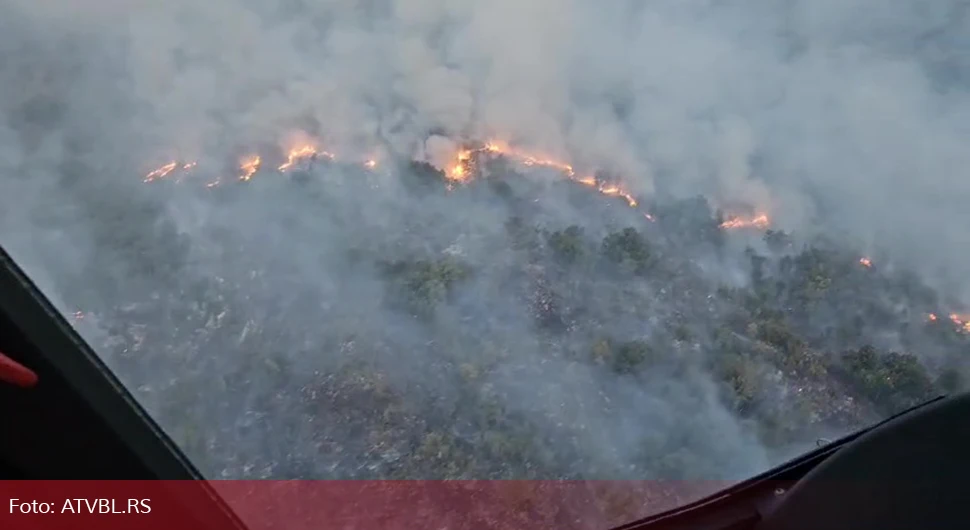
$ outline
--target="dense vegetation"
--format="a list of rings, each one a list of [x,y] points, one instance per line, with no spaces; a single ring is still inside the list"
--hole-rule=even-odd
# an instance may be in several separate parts
[[[564,180],[550,184],[506,169],[456,189],[430,166],[413,164],[392,174],[387,195],[374,197],[367,176],[350,168],[318,167],[292,180],[227,187],[202,200],[164,182],[134,202],[100,207],[99,260],[87,264],[84,283],[63,282],[63,297],[86,313],[81,330],[192,457],[212,476],[240,477],[467,478],[738,478],[814,445],[817,438],[848,432],[940,393],[962,389],[969,337],[946,318],[945,301],[914,275],[881,263],[864,267],[856,250],[824,240],[804,241],[778,230],[727,232],[719,226],[724,217],[702,198],[658,200],[638,211]],[[175,231],[173,217],[146,207],[164,201],[200,201],[216,212],[197,232]],[[739,457],[764,451],[765,459]]]

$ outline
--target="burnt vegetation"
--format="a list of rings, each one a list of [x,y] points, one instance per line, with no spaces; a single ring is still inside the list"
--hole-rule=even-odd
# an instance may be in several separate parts
[[[121,239],[100,242],[116,266],[106,269],[93,262],[84,272],[87,281],[63,284],[67,300],[83,300],[90,340],[194,460],[213,477],[344,478],[659,478],[736,476],[753,470],[731,464],[736,455],[709,439],[717,430],[696,407],[723,407],[737,418],[740,429],[766,448],[772,462],[814,445],[816,438],[854,429],[940,393],[963,389],[970,339],[947,319],[928,320],[927,314],[948,314],[941,297],[912,274],[889,267],[861,267],[856,249],[824,241],[803,241],[780,230],[729,232],[718,227],[724,218],[703,199],[669,200],[634,210],[618,199],[576,192],[577,183],[538,184],[511,169],[456,189],[431,165],[411,165],[393,199],[410,207],[360,206],[348,197],[362,197],[367,185],[348,183],[324,208],[306,209],[313,221],[285,225],[290,242],[250,233],[272,217],[250,219],[249,231],[213,227],[205,244],[165,227],[172,223],[154,210],[144,222],[145,237],[131,239],[138,223],[127,217]],[[296,190],[284,183],[258,189],[261,204],[295,204],[328,194],[324,185],[310,195],[311,179]],[[124,269],[129,288],[114,290],[109,300],[86,291]],[[666,421],[643,412],[665,401],[677,412]],[[622,448],[620,456],[603,457],[604,441]],[[179,261],[165,262],[163,243]],[[564,204],[587,215],[562,214]],[[712,381],[716,396],[703,394]]]

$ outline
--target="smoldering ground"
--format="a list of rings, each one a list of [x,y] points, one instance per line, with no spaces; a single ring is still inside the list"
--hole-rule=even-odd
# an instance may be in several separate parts
[[[741,477],[814,442],[817,433],[872,418],[872,410],[832,427],[808,413],[791,420],[797,433],[772,443],[725,395],[710,366],[722,343],[709,338],[735,303],[716,289],[750,284],[745,235],[723,234],[709,212],[676,200],[701,194],[717,206],[748,205],[771,214],[773,224],[804,235],[830,234],[853,253],[886,252],[879,265],[915,268],[924,280],[961,298],[966,273],[967,155],[961,144],[967,122],[965,10],[958,3],[794,2],[523,2],[403,1],[393,2],[84,2],[5,1],[0,28],[2,241],[68,315],[83,312],[79,328],[210,476]],[[442,165],[450,156],[432,136],[464,141],[498,138],[583,169],[608,171],[644,203],[637,211],[538,168],[497,169],[493,180],[451,187],[412,158]],[[653,276],[603,263],[604,240],[630,226],[652,244]],[[760,401],[807,406],[793,396],[808,387],[766,362],[744,368],[773,385],[760,389]],[[339,156],[285,175],[273,170],[298,133]],[[944,348],[865,322],[869,342],[917,350],[938,361]],[[154,183],[142,182],[146,172],[171,160],[199,162],[197,168]],[[239,158],[258,151],[265,160],[252,181],[238,183]],[[619,236],[619,261],[640,267],[637,239]],[[807,327],[838,318],[838,308],[827,306],[804,318]],[[643,218],[653,208],[671,210],[660,224]],[[358,162],[374,157],[380,162],[369,171]],[[912,315],[936,306],[922,299]],[[776,422],[788,409],[770,411]]]

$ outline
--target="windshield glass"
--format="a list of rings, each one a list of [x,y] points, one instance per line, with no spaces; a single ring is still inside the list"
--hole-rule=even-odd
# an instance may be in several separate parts
[[[592,479],[682,481],[695,496],[747,477],[935,394],[961,388],[967,367],[969,178],[966,18],[956,2],[717,2],[389,0],[368,2],[227,0],[147,2],[6,0],[0,32],[0,241],[206,476],[213,478]]]

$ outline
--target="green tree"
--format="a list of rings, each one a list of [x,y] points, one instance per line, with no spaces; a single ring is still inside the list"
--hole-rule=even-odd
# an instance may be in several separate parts
[[[612,233],[605,237],[602,244],[603,254],[614,263],[631,266],[635,272],[640,273],[646,271],[649,267],[652,257],[648,243],[636,229],[629,227],[619,232]]]
[[[392,281],[396,298],[405,303],[408,308],[424,316],[429,316],[437,304],[445,300],[456,284],[470,275],[471,271],[467,266],[450,257],[446,257],[435,261],[422,260],[414,261],[399,261],[383,265],[385,273]]]
[[[869,344],[855,351],[850,351],[842,356],[844,375],[866,396],[877,406],[888,413],[896,412],[916,404],[932,396],[934,390],[932,382],[925,368],[915,355],[892,352],[882,356]]]
[[[650,345],[643,341],[631,341],[619,344],[613,350],[613,369],[619,373],[633,373],[643,364],[649,360],[654,356],[654,352]]]
[[[576,225],[572,225],[563,230],[554,232],[548,235],[547,239],[550,247],[557,256],[566,263],[574,263],[584,255],[585,249],[583,243],[584,230],[580,227]]]
[[[763,238],[771,252],[780,253],[792,247],[792,239],[787,233],[781,230],[774,230],[768,229]]]

